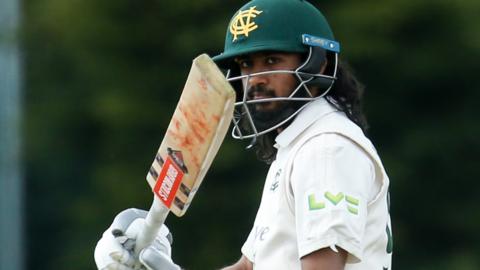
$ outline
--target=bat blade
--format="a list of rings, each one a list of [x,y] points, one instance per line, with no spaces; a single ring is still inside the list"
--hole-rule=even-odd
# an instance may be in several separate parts
[[[225,136],[232,118],[235,98],[235,93],[221,72],[207,55],[203,54],[195,58],[183,91],[166,133],[152,165],[147,175],[147,181],[160,200],[177,216],[182,216],[186,211],[214,158]]]
[[[208,55],[202,54],[193,60],[192,66],[180,98],[165,135],[147,175],[147,181],[154,193],[154,201],[147,217],[145,227],[137,240],[135,251],[139,251],[153,241],[159,228],[165,219],[169,211],[180,217],[185,214],[224,139],[232,119],[235,99],[235,92],[222,73]]]

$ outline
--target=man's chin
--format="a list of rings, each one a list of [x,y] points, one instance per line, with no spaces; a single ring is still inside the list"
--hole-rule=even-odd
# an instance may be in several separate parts
[[[252,116],[254,122],[256,126],[258,131],[262,131],[274,127],[282,122],[294,113],[294,109],[288,106],[283,106],[280,108],[276,108],[265,110],[255,110]]]
[[[275,113],[275,108],[271,106],[265,105],[256,105],[255,108],[255,112],[268,114],[269,113]]]

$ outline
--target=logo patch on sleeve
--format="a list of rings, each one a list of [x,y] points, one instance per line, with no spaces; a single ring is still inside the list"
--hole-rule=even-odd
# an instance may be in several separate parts
[[[346,209],[350,214],[354,215],[358,215],[359,210],[360,200],[352,196],[344,194],[343,192],[334,193],[327,191],[323,195],[315,196],[319,194],[313,193],[309,194],[307,198],[308,202],[308,209],[311,211],[317,210],[321,210],[330,207],[340,207]]]

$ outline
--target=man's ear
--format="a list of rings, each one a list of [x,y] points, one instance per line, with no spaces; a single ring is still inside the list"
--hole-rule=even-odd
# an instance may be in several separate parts
[[[309,91],[313,97],[319,96],[320,92],[319,87],[317,86],[309,86]],[[320,74],[324,74],[327,68],[328,62],[328,60],[325,60],[320,69]]]
[[[317,86],[308,86],[308,90],[311,94],[313,98],[314,97],[318,96],[320,92]]]
[[[326,59],[320,69],[320,73],[319,71],[320,74],[324,74],[326,70],[328,63],[328,59]]]

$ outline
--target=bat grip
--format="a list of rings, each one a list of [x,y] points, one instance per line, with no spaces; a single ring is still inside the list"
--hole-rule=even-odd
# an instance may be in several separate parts
[[[156,237],[161,226],[164,222],[170,210],[155,196],[150,209],[145,219],[145,223],[143,228],[137,238],[134,250],[134,254],[138,255],[142,249],[148,246],[153,242]]]

